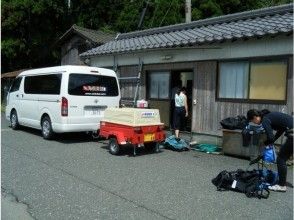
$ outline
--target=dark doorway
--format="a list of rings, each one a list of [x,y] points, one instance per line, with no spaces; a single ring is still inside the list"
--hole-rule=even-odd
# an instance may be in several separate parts
[[[178,88],[185,87],[186,87],[187,91],[188,105],[189,115],[185,123],[185,131],[191,131],[192,115],[192,101],[193,81],[193,76],[194,78],[193,70],[189,69],[187,70],[177,70],[171,71],[171,93],[170,97],[171,101],[170,108],[171,108],[170,115],[170,126],[173,130],[173,124],[174,118],[173,120],[174,106],[174,96]]]

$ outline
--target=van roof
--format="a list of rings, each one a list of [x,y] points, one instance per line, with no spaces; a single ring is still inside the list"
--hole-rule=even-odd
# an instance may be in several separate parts
[[[35,75],[47,73],[50,74],[66,72],[73,73],[96,73],[111,76],[116,76],[115,72],[114,71],[110,69],[94,67],[90,66],[68,65],[62,65],[64,66],[59,66],[42,68],[27,70],[19,74],[19,76],[30,75]]]

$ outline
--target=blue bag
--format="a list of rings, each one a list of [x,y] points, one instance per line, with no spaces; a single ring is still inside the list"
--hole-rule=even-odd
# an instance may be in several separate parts
[[[189,147],[187,143],[182,139],[177,140],[175,136],[173,135],[169,137],[168,136],[165,140],[165,144],[164,142],[165,147],[171,149],[171,150],[180,151],[184,151],[189,150]]]
[[[268,169],[262,169],[264,170],[259,170],[260,173],[263,178],[263,182],[262,184],[265,188],[269,188],[267,187],[270,186],[277,184],[279,179],[278,174],[278,172],[277,171],[273,171]]]
[[[274,163],[276,162],[276,158],[277,158],[275,150],[274,145],[267,145],[269,146],[265,146],[263,150],[263,161],[269,163]]]

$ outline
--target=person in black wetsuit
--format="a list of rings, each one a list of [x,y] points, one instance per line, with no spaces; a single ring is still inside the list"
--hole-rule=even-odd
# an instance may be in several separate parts
[[[293,153],[293,116],[279,112],[270,112],[267,110],[263,110],[260,112],[254,109],[252,109],[247,112],[247,119],[257,124],[261,123],[265,130],[267,136],[267,140],[265,141],[265,145],[273,144],[282,134],[286,132],[288,133],[287,138],[285,142],[281,147],[277,159],[277,164],[279,179],[279,184],[269,187],[270,190],[276,191],[280,191],[284,192],[288,189],[286,187],[287,167],[286,162],[290,157]],[[276,134],[274,135],[273,131],[276,131]]]

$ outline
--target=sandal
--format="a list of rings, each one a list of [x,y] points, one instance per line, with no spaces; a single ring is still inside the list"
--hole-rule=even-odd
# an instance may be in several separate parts
[[[274,191],[282,192],[286,192],[287,188],[286,186],[274,185],[273,186],[269,186],[268,189]]]

